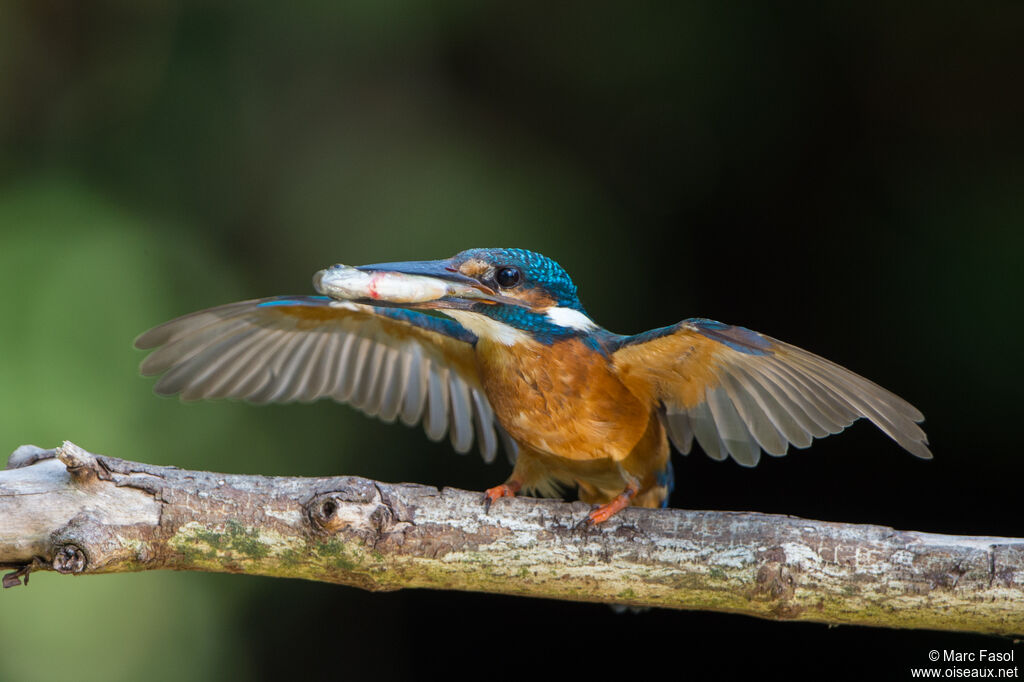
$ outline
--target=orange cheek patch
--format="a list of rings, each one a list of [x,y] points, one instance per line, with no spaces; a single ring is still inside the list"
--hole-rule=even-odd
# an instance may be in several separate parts
[[[470,259],[463,263],[459,268],[460,273],[469,277],[478,278],[486,274],[491,267],[487,262],[479,259]]]
[[[555,301],[541,289],[537,288],[532,288],[520,290],[511,290],[504,293],[528,304],[535,310],[542,310],[555,305]]]

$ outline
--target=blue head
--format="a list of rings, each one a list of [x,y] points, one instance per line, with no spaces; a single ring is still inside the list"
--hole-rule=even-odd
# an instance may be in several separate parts
[[[463,251],[450,260],[457,271],[501,293],[505,296],[527,304],[529,308],[536,310],[555,306],[583,312],[575,286],[569,276],[559,264],[551,259],[538,253],[522,249],[500,248],[479,248]]]
[[[597,327],[587,316],[579,300],[576,287],[567,273],[557,262],[538,253],[522,249],[500,248],[478,248],[461,252],[450,260],[458,273],[474,280],[498,293],[506,301],[497,303],[482,301],[474,303],[466,313],[453,311],[447,313],[479,336],[496,336],[501,340],[508,341],[517,338],[506,327],[525,333],[535,340],[545,343],[591,331]],[[480,316],[498,324],[490,324]]]
[[[477,248],[464,251],[447,260],[404,263],[387,263],[361,267],[370,270],[386,270],[434,277],[470,285],[493,295],[468,298],[444,298],[418,307],[437,309],[454,318],[480,338],[492,338],[510,344],[527,337],[547,344],[561,338],[585,334],[597,328],[586,314],[578,298],[576,287],[564,269],[556,262],[540,254],[523,249],[501,248]]]

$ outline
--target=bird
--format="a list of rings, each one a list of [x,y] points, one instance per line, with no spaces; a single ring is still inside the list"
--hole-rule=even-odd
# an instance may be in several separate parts
[[[632,335],[614,334],[594,322],[581,303],[574,282],[557,262],[536,252],[514,248],[474,248],[446,259],[371,264],[353,270],[373,276],[409,276],[442,288],[446,293],[400,301],[368,298],[352,300],[323,295],[340,264],[318,272],[313,282],[318,295],[277,296],[231,303],[185,315],[150,329],[135,340],[136,348],[153,350],[141,363],[142,375],[161,375],[153,391],[187,400],[231,398],[259,404],[332,398],[388,422],[422,423],[428,437],[436,441],[448,434],[455,452],[466,453],[476,443],[485,461],[493,462],[501,445],[513,466],[507,480],[483,493],[485,513],[502,498],[525,494],[560,496],[575,489],[579,499],[593,506],[582,523],[594,527],[630,506],[665,507],[674,481],[670,444],[685,456],[695,443],[711,458],[755,467],[763,452],[777,456],[843,430],[859,418],[866,418],[913,456],[931,459],[921,412],[902,398],[843,367],[810,352],[749,329],[702,317]]]

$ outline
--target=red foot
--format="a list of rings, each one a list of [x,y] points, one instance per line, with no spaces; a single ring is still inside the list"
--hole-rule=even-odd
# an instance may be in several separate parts
[[[484,498],[485,513],[489,511],[491,504],[495,501],[503,497],[514,497],[516,493],[520,488],[519,484],[515,482],[508,482],[491,488],[485,491]]]
[[[583,526],[590,527],[603,523],[620,511],[630,505],[632,499],[638,491],[638,487],[630,486],[610,502],[599,506],[591,511],[583,522]]]

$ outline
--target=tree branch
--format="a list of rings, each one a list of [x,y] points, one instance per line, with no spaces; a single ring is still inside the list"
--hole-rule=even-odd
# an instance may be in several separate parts
[[[1024,635],[1024,539],[940,535],[754,513],[628,509],[594,530],[577,527],[590,509],[581,503],[521,498],[500,500],[485,515],[480,494],[408,484],[386,484],[355,477],[303,478],[228,475],[155,466],[91,454],[68,442],[56,450],[20,447],[0,474],[0,567],[15,570],[4,577],[4,587],[15,586],[37,569],[82,574],[168,569],[242,573],[310,579],[384,591],[417,586],[633,605],[732,612],[772,619]]]

